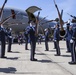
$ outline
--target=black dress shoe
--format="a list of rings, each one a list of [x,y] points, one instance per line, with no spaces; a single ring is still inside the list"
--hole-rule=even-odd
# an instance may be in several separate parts
[[[46,50],[44,51],[48,51],[50,50]]]
[[[72,51],[66,51],[66,53],[70,53]]]
[[[9,51],[7,52],[11,52],[13,51]]]
[[[60,54],[55,54],[55,56],[60,56]]]
[[[33,61],[37,61],[37,59],[33,59]]]
[[[29,59],[32,61],[37,61],[37,59]]]
[[[1,58],[8,58],[6,56],[2,56]]]
[[[76,62],[71,61],[71,62],[68,63],[70,64],[76,64]]]
[[[30,49],[26,49],[24,50],[28,50]]]

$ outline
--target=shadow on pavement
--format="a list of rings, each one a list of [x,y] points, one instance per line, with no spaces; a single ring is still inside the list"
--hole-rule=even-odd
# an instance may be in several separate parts
[[[47,60],[41,59],[43,60],[38,60],[38,62],[45,63],[51,63],[49,62],[53,63],[52,62],[51,60]]]
[[[42,74],[39,72],[17,72],[14,74],[22,74],[20,75],[24,74],[28,74],[29,75],[30,74],[31,75]]]
[[[16,60],[20,57],[8,57],[5,59],[7,59],[10,60],[8,59],[12,60]]]
[[[36,53],[36,55],[45,55],[47,54],[41,53]]]
[[[13,51],[10,53],[21,53],[17,51],[13,52]]]
[[[45,63],[54,63],[56,64],[61,63],[65,63],[63,62],[57,62],[49,60],[47,60],[41,59],[43,60],[38,60],[38,62]]]
[[[0,68],[0,72],[7,73],[15,73],[17,71],[16,68],[10,67],[6,68]]]
[[[60,55],[63,57],[71,57],[71,55]]]

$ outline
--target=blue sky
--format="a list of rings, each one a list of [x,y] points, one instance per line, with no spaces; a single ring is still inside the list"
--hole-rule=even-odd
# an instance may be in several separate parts
[[[28,7],[33,6],[37,6],[41,8],[42,10],[40,14],[41,18],[42,17],[48,16],[47,19],[51,19],[49,20],[54,19],[57,17],[58,17],[58,15],[56,9],[54,5],[53,0],[8,0],[7,5],[6,3],[5,7],[10,7],[19,9],[24,10],[26,10]],[[76,16],[76,0],[55,0],[58,6],[60,11],[63,9],[64,11],[63,16],[63,20],[66,21],[69,19],[73,19],[68,15],[66,14],[69,13],[75,16]],[[5,0],[0,0],[0,7],[1,7],[3,3]],[[35,14],[37,14],[36,12]]]

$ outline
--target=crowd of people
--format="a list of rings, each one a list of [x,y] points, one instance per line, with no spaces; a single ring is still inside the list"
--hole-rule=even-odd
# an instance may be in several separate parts
[[[41,45],[41,37],[42,39],[41,35],[38,35],[37,32],[38,27],[37,29],[37,24],[38,20],[36,23],[36,20],[32,21],[34,20],[30,20],[29,24],[30,25],[26,27],[24,32],[25,40],[25,50],[28,50],[28,41],[30,38],[30,48],[31,46],[30,55],[30,60],[33,61],[37,61],[37,59],[35,57],[36,43],[38,38],[38,45],[40,43]],[[66,27],[66,31],[64,32],[66,32],[64,36],[62,37],[65,38],[66,42],[67,52],[70,52],[71,54],[72,61],[68,63],[71,64],[76,64],[76,21],[72,21],[72,25],[69,23],[67,23]],[[5,55],[5,48],[6,42],[6,38],[7,36],[8,46],[8,50],[6,51],[11,52],[13,51],[11,51],[12,39],[12,32],[11,34],[12,30],[11,28],[4,28],[2,23],[0,26],[0,35],[1,49],[0,48],[1,53],[0,57],[3,58],[7,58]],[[56,52],[55,56],[60,56],[61,54],[60,47],[59,46],[60,36],[61,38],[60,33],[60,24],[63,24],[63,22],[57,6],[55,2],[55,8],[56,6],[59,15],[60,23],[57,22],[57,25],[56,23],[53,36],[54,46],[55,50],[56,48]],[[45,51],[49,51],[48,40],[49,42],[49,34],[50,34],[48,29],[47,27],[44,31],[45,39]],[[23,43],[23,35],[21,34],[22,35],[18,35],[18,41],[19,45]],[[3,11],[4,5],[3,6],[1,10],[2,11]],[[8,1],[6,0],[5,0],[4,4]],[[8,18],[6,20],[10,18],[8,16]],[[14,16],[16,15],[14,14],[13,14]],[[0,15],[2,15],[1,13]]]
[[[5,54],[5,50],[6,40],[6,36],[7,38],[8,43],[8,47],[7,51],[10,52],[11,52],[12,39],[12,34],[11,33],[12,29],[11,28],[7,28],[5,29],[2,24],[0,27],[0,38],[1,46],[1,50],[0,48],[1,53],[0,57],[2,58],[6,58]]]
[[[29,50],[28,47],[28,41],[30,38],[30,45],[31,49],[30,58],[31,61],[37,61],[37,58],[36,60],[35,55],[36,43],[37,41],[39,45],[39,42],[41,44],[42,35],[41,34],[37,35],[35,33],[35,28],[36,30],[35,26],[35,22],[31,21],[30,20],[29,26],[26,27],[24,31],[24,34],[22,35],[22,34],[18,36],[18,41],[19,39],[18,43],[20,44],[23,43],[22,40],[25,40],[25,50]],[[66,42],[67,52],[70,52],[71,54],[72,61],[68,63],[72,64],[76,64],[76,49],[75,51],[76,43],[76,23],[71,23],[73,24],[68,23],[66,24],[66,28],[65,32],[66,32],[64,36],[62,38],[64,39],[65,37]],[[8,50],[6,51],[11,52],[13,51],[11,51],[12,39],[12,32],[11,34],[12,30],[11,28],[7,28],[5,29],[2,24],[0,27],[0,34],[1,48],[1,58],[6,58],[5,53],[5,48],[6,42],[5,37],[7,37],[8,45]],[[59,46],[60,36],[61,38],[60,33],[60,26],[58,22],[55,26],[53,36],[54,48],[56,49],[56,53],[55,56],[60,56],[61,54],[60,47]],[[49,42],[49,34],[50,34],[48,29],[47,27],[44,31],[45,41],[45,51],[49,51],[48,40]],[[24,38],[23,36],[24,35]]]
[[[76,46],[76,35],[75,34],[76,34],[76,26],[75,25],[76,25],[76,23],[72,23],[72,24],[68,23],[66,25],[65,35],[62,38],[66,40],[66,47],[67,47],[67,52],[70,52],[71,54],[72,61],[71,62],[69,62],[70,64],[76,64],[76,50],[75,50],[75,46]],[[35,36],[35,27],[34,26],[35,26],[35,24],[32,24],[29,26],[29,28],[26,28],[26,30],[25,33],[27,34],[27,36],[25,35],[26,38],[29,38],[27,37],[28,36],[28,34],[30,35],[30,40],[31,40],[31,43],[30,44],[31,44],[31,58],[30,58],[32,60],[34,59],[34,54],[35,54],[35,47],[36,47],[36,42],[37,40],[36,39],[37,37]],[[55,25],[54,34],[53,34],[54,47],[56,49],[56,53],[55,56],[60,56],[61,55],[61,51],[60,51],[59,42],[61,37],[60,35],[60,26],[59,23],[58,23]],[[49,51],[48,42],[49,41],[49,37],[48,36],[49,36],[49,31],[47,27],[44,31],[45,32],[45,51]],[[27,42],[26,42],[26,48],[25,49],[29,49],[27,48]],[[39,42],[39,40],[41,37],[38,38],[38,42]],[[28,40],[28,39],[25,39]],[[33,25],[34,25],[34,26]],[[41,41],[41,40],[40,41]],[[41,43],[41,42],[40,42]]]

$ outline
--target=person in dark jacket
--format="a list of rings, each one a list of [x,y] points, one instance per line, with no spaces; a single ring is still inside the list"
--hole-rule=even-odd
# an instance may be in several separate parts
[[[1,47],[1,58],[6,58],[5,53],[5,44],[6,44],[5,40],[5,36],[7,36],[7,34],[6,30],[3,26],[2,24],[0,27],[0,35]]]
[[[49,51],[48,43],[49,39],[48,35],[49,37],[49,32],[47,28],[45,30],[45,48],[46,50],[44,51]]]
[[[66,38],[66,40],[67,52],[71,52],[70,39],[71,41],[73,32],[71,27],[69,23],[67,25],[66,33],[64,37]]]
[[[71,62],[70,60],[69,64],[76,64],[76,23],[73,23],[72,27],[73,29],[73,33],[71,41],[70,39],[71,47]]]
[[[8,37],[8,52],[13,52],[11,51],[12,39],[12,29],[10,27],[7,31]]]
[[[37,61],[37,59],[35,59],[35,54],[36,42],[36,37],[35,32],[36,30],[35,25],[36,27],[35,22],[31,21],[30,24],[28,31],[28,33],[30,37],[31,48],[31,52],[30,59],[32,61]]]
[[[25,40],[25,50],[28,50],[28,29],[26,28],[24,32]]]
[[[56,47],[56,53],[58,53],[54,56],[60,56],[61,53],[60,52],[59,42],[60,38],[59,33],[60,33],[59,24],[56,24],[54,32],[54,40]]]

